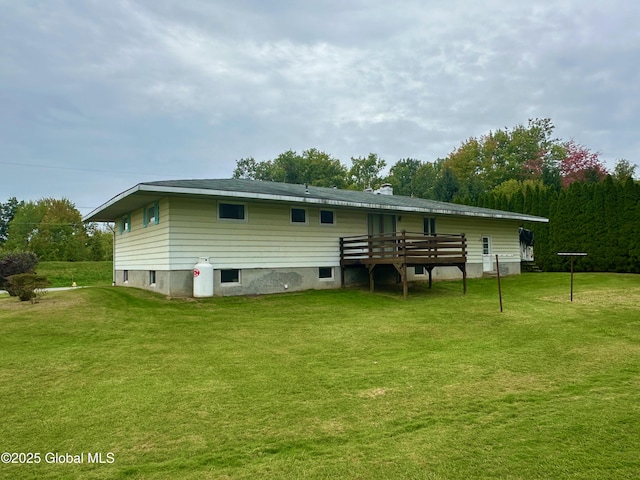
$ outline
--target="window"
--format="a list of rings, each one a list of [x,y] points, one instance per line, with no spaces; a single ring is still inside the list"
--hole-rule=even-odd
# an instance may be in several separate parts
[[[291,222],[294,223],[306,223],[306,210],[302,208],[292,208],[291,211]]]
[[[427,234],[435,234],[436,232],[436,218],[432,217],[425,217],[424,220],[424,233]]]
[[[156,271],[154,270],[150,271],[149,272],[149,282],[150,286],[155,286],[156,282]]]
[[[159,222],[159,202],[155,202],[155,203],[146,207],[143,212],[143,226],[146,227],[149,225],[158,224]]]
[[[121,234],[124,232],[130,232],[131,230],[131,218],[130,214],[128,214],[120,219],[119,224],[119,233]]]
[[[424,275],[426,274],[426,270],[424,266],[416,266],[414,267],[415,273],[414,271],[415,275]]]
[[[226,269],[224,270],[220,270],[221,280],[221,284],[240,284],[240,269]]]
[[[219,219],[242,220],[246,220],[245,204],[218,203],[218,215]]]
[[[129,279],[129,272],[128,270],[124,270],[123,273],[123,283],[128,283]]]
[[[334,278],[333,274],[334,270],[333,267],[319,267],[318,272],[318,277],[319,279],[330,280]]]
[[[322,224],[331,225],[335,224],[335,222],[334,211],[330,210],[320,210],[320,223]]]

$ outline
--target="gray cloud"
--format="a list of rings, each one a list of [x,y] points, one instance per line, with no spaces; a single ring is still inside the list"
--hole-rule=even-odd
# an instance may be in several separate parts
[[[390,163],[409,156],[429,161],[445,156],[468,137],[526,122],[530,117],[552,117],[559,138],[572,138],[601,153],[610,164],[619,157],[638,162],[639,76],[640,35],[637,28],[640,12],[631,2],[507,2],[341,1],[226,1],[184,0],[180,2],[146,0],[19,2],[2,1],[0,24],[0,140],[4,151],[0,189],[0,202],[9,197],[67,196],[81,206],[93,207],[136,182],[165,177],[228,177],[239,157],[270,158],[287,149],[320,148],[348,163],[350,157],[377,152]],[[14,164],[42,164],[66,169],[21,167]],[[88,169],[110,171],[114,174],[92,172]]]

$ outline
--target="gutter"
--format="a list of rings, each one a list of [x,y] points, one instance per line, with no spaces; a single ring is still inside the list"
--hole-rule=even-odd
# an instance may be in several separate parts
[[[455,210],[443,208],[434,208],[403,206],[397,205],[393,206],[374,203],[353,202],[349,201],[324,199],[308,196],[281,195],[250,192],[179,187],[173,187],[150,185],[141,183],[116,196],[84,217],[84,221],[121,200],[138,192],[144,192],[181,195],[192,195],[213,196],[244,199],[268,200],[272,201],[347,207],[363,209],[386,210],[392,212],[409,212],[450,215],[470,217],[526,221],[545,223],[549,222],[547,218],[507,212],[495,214],[473,211]]]

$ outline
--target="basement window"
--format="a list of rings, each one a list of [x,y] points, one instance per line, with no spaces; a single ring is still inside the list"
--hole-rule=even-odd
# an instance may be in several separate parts
[[[149,285],[151,286],[155,286],[156,282],[156,271],[154,270],[150,271],[149,272]]]
[[[123,283],[126,284],[128,283],[129,279],[129,272],[128,270],[124,270],[123,273]]]
[[[333,267],[319,267],[318,272],[318,278],[322,280],[332,280],[334,277],[334,271]]]
[[[240,284],[240,269],[225,269],[220,271],[220,278],[221,284]]]
[[[426,270],[424,266],[416,266],[415,265],[414,270],[415,275],[424,275],[426,274]]]

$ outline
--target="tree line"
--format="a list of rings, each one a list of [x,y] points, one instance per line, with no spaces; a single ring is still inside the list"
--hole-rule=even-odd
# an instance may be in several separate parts
[[[584,251],[590,255],[577,263],[577,269],[596,271],[640,272],[640,186],[633,178],[637,167],[625,159],[618,160],[613,171],[608,171],[597,153],[571,139],[567,141],[554,137],[554,125],[550,119],[530,119],[528,123],[498,130],[465,140],[446,157],[430,161],[408,158],[400,159],[384,174],[387,162],[374,153],[361,157],[352,157],[349,168],[327,153],[312,148],[301,153],[289,150],[270,160],[258,161],[251,157],[237,160],[233,177],[359,190],[369,187],[377,188],[384,183],[392,184],[395,194],[525,213],[550,218],[550,224],[524,225],[536,233],[536,262],[546,270],[565,270],[568,261],[557,256],[558,251]]]
[[[55,261],[99,261],[112,259],[113,245],[112,232],[102,230],[96,223],[84,224],[80,213],[72,202],[67,199],[44,198],[37,201],[19,201],[13,197],[0,204],[0,256],[15,252],[33,252],[40,260]]]

